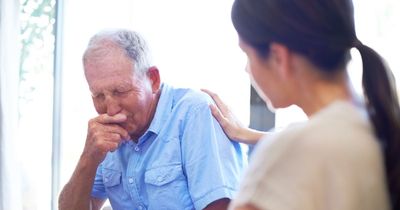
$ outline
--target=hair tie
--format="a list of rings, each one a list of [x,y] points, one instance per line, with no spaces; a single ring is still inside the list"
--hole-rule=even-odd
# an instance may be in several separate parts
[[[352,47],[354,47],[358,49],[363,46],[365,45],[357,38],[356,38],[352,45]]]

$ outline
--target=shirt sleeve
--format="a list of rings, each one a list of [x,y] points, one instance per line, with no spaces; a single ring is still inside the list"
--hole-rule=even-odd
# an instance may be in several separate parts
[[[102,167],[103,164],[100,164],[97,169],[96,174],[94,181],[94,184],[93,184],[91,196],[97,198],[102,199],[106,199],[107,197],[106,190],[105,192],[105,187],[103,182]]]
[[[229,140],[218,123],[212,115],[207,104],[204,104],[192,110],[187,117],[186,122],[182,136],[182,155],[184,171],[187,177],[189,190],[193,202],[196,209],[202,209],[214,201],[224,198],[232,199],[233,195],[238,190],[239,181],[243,166],[243,156],[240,144]]]

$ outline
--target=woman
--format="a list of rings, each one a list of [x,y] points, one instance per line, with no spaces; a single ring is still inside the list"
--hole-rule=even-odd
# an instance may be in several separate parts
[[[399,209],[400,179],[400,119],[399,105],[392,75],[376,52],[359,41],[355,32],[352,1],[346,0],[235,0],[232,10],[232,20],[239,37],[239,45],[248,57],[247,71],[251,78],[253,85],[264,101],[276,108],[283,108],[293,104],[298,106],[310,117],[307,122],[293,125],[278,133],[266,135],[258,145],[238,193],[230,208],[237,210],[273,209],[302,210],[324,209],[333,210],[370,210]],[[215,94],[208,92],[216,101],[219,108],[212,106],[212,112],[230,138],[247,143],[256,143],[263,133],[245,128],[239,123]],[[350,50],[353,46],[360,52],[363,63],[363,86],[365,97],[362,101],[354,94],[346,70],[346,65],[350,59]]]

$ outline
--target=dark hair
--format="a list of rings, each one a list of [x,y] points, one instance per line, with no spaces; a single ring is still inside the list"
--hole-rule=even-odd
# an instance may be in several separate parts
[[[356,37],[354,22],[353,4],[351,0],[235,0],[232,10],[232,21],[241,39],[257,50],[260,55],[267,56],[271,42],[281,43],[293,51],[306,57],[323,71],[328,73],[344,69],[350,58],[350,49],[355,46],[360,52],[363,62],[363,76],[362,80],[367,110],[377,136],[383,146],[387,181],[394,210],[400,208],[400,111],[393,74],[384,64],[382,59],[374,50],[363,44]]]

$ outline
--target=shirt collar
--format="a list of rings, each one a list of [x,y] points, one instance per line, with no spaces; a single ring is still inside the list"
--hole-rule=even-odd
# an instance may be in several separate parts
[[[158,135],[160,131],[162,126],[166,121],[168,117],[172,110],[173,95],[173,91],[172,91],[170,86],[166,84],[162,84],[160,90],[161,88],[161,94],[159,100],[157,104],[156,111],[152,121],[149,127],[147,132],[152,132]]]

